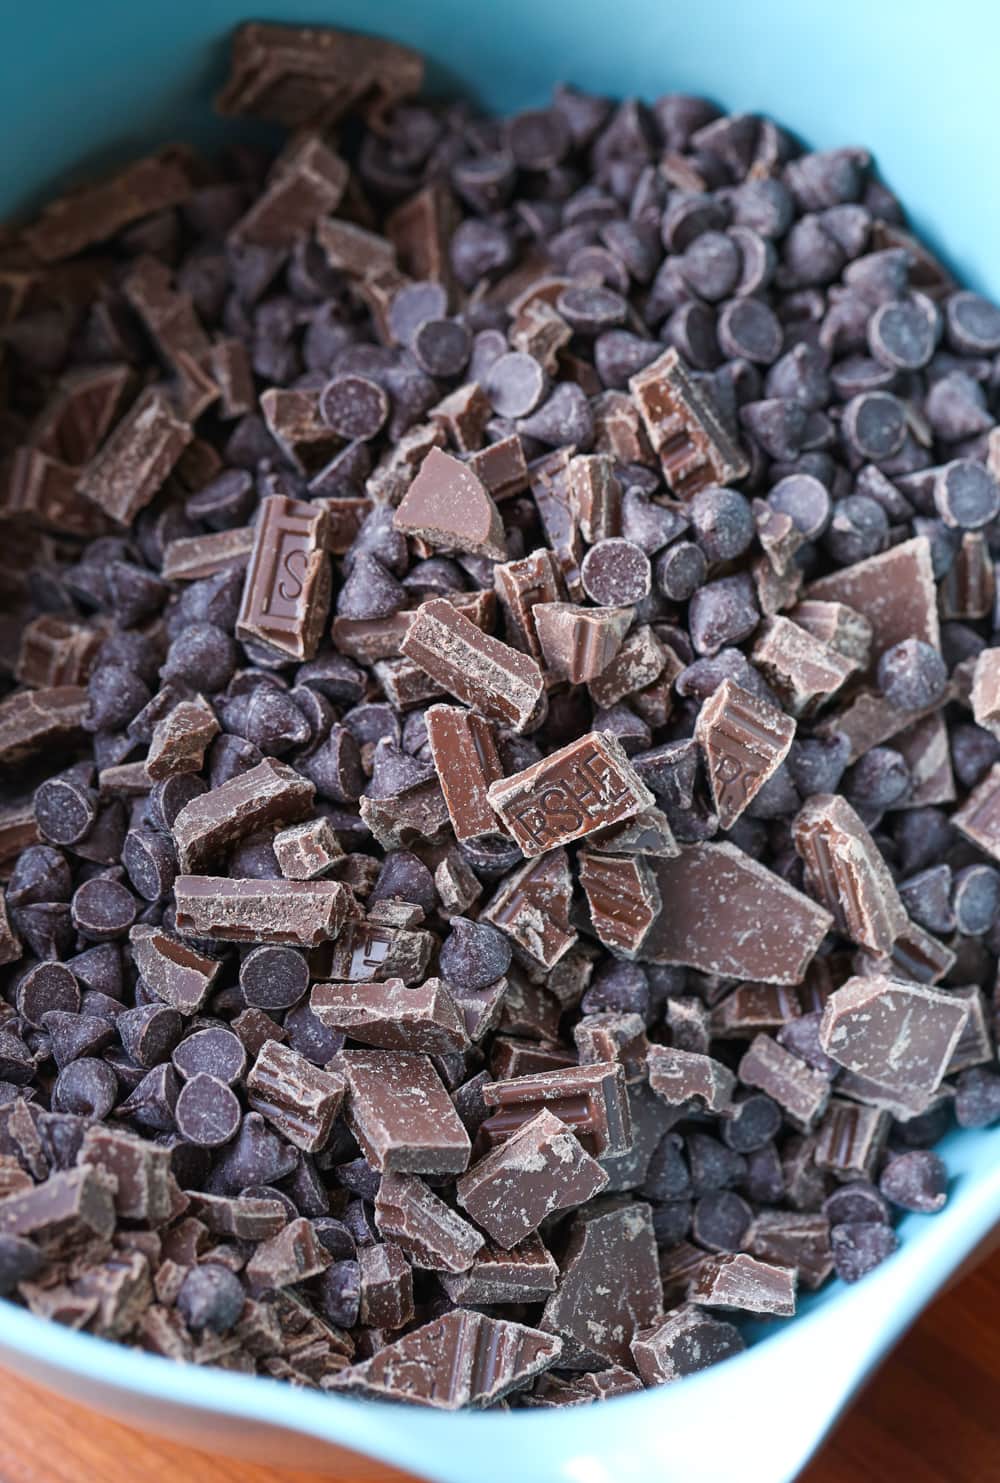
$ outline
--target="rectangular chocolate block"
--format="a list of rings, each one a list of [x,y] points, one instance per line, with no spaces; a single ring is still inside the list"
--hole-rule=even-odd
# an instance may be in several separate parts
[[[730,843],[705,843],[683,846],[676,860],[656,859],[653,866],[663,901],[671,903],[651,928],[641,953],[644,961],[676,964],[727,977],[790,985],[801,982],[809,964],[833,922],[830,913]]]
[[[527,856],[537,855],[630,817],[656,802],[639,778],[617,740],[608,733],[591,732],[520,772],[493,784],[488,791],[492,807]]]
[[[289,824],[300,820],[311,811],[315,794],[313,783],[286,764],[269,757],[249,770],[190,800],[179,812],[172,829],[182,872],[194,872],[219,861],[236,843],[263,827]]]
[[[804,862],[807,878],[813,891],[833,915],[840,931],[858,944],[876,953],[888,953],[908,922],[907,914],[890,872],[871,835],[848,801],[840,795],[816,794],[808,800],[794,820],[793,831],[794,847]]]
[[[788,755],[795,733],[795,722],[775,707],[756,698],[727,678],[702,705],[696,721],[695,734],[701,748],[720,828],[728,830]]]
[[[766,1263],[744,1253],[715,1256],[703,1263],[691,1293],[692,1302],[701,1305],[783,1317],[793,1316],[796,1308],[796,1272],[786,1267]]]
[[[341,1078],[317,1067],[296,1051],[270,1038],[262,1046],[246,1078],[248,1107],[264,1116],[291,1144],[307,1153],[319,1152],[326,1146],[345,1095],[345,1084]]]
[[[41,750],[66,745],[82,736],[82,725],[88,709],[87,691],[79,686],[67,685],[34,690],[17,691],[0,700],[0,767],[8,767]]]
[[[162,573],[165,580],[178,581],[194,581],[229,569],[242,569],[248,565],[254,547],[255,527],[245,526],[207,534],[177,538],[169,543],[164,554]]]
[[[747,473],[749,465],[746,455],[729,434],[712,399],[702,386],[695,385],[676,350],[670,348],[629,380],[629,390],[643,420],[652,447],[659,456],[667,484],[680,499],[689,499],[703,487],[733,483]]]
[[[430,978],[420,985],[408,985],[398,978],[390,978],[377,983],[317,983],[312,990],[310,1004],[312,1011],[322,1024],[344,1031],[353,1039],[381,1049],[422,1052],[431,1055],[447,1055],[466,1050],[470,1042],[460,1010],[448,986],[438,978]]]
[[[503,776],[503,769],[497,750],[492,728],[487,721],[473,712],[451,706],[432,705],[426,713],[427,735],[432,757],[447,806],[456,840],[463,841],[496,831],[498,824],[488,798],[488,787]]]
[[[170,399],[164,391],[153,387],[142,394],[120,421],[79,477],[78,490],[121,526],[128,526],[139,512],[153,500],[194,435],[190,424],[177,415]]]
[[[483,1087],[483,1098],[488,1108],[496,1108],[481,1126],[481,1134],[491,1145],[505,1140],[543,1109],[550,1112],[569,1128],[590,1152],[600,1157],[628,1152],[632,1143],[632,1130],[622,1065],[615,1061],[567,1068],[491,1083]]]
[[[441,1276],[442,1286],[454,1302],[463,1305],[491,1305],[500,1303],[541,1301],[556,1288],[559,1267],[538,1236],[534,1234],[508,1250],[487,1241],[477,1253],[470,1267],[459,1274]]]
[[[615,475],[613,461],[606,453],[576,455],[570,460],[567,470],[567,487],[570,501],[583,537],[590,544],[621,535],[621,487]]]
[[[85,248],[108,239],[135,220],[183,203],[192,193],[192,183],[179,151],[166,149],[156,154],[133,162],[100,183],[77,190],[54,201],[45,208],[36,222],[24,232],[25,239],[34,255],[47,264],[71,257]]]
[[[640,856],[619,856],[581,850],[578,858],[580,883],[586,896],[594,932],[604,945],[629,959],[638,956],[649,931],[661,910],[661,900],[655,876],[649,864]]]
[[[793,1124],[802,1132],[812,1132],[826,1108],[830,1095],[830,1081],[827,1077],[787,1050],[769,1035],[758,1034],[740,1061],[738,1074],[742,1084],[762,1090],[779,1105]]]
[[[495,501],[503,500],[528,489],[528,468],[520,438],[516,433],[475,451],[468,461],[470,467]]]
[[[278,495],[262,499],[255,528],[254,543],[236,627],[237,638],[261,644],[281,658],[289,657],[301,661],[313,658],[328,614],[331,590],[331,570],[325,547],[327,522],[325,512],[309,504]]]
[[[470,1267],[485,1244],[485,1238],[447,1204],[418,1176],[410,1174],[383,1173],[375,1202],[375,1221],[384,1240],[394,1242],[417,1268],[442,1273],[463,1273]]]
[[[753,662],[778,693],[789,712],[798,717],[810,715],[834,696],[858,670],[856,664],[789,618],[779,615],[768,620],[757,630],[752,655]]]
[[[196,875],[178,875],[174,885],[178,931],[191,936],[235,942],[283,944],[310,947],[337,936],[349,912],[354,896],[348,887],[336,881],[293,882],[281,880],[252,880]]]
[[[471,1152],[469,1137],[429,1057],[419,1053],[347,1050],[339,1052],[328,1068],[346,1080],[348,1091],[346,1111],[347,1122],[372,1165],[381,1172],[429,1174],[461,1174],[467,1166]]]
[[[534,660],[484,632],[447,600],[439,598],[423,603],[402,642],[402,652],[448,693],[491,718],[510,725],[520,732],[529,729],[542,717],[545,701],[544,677]]]

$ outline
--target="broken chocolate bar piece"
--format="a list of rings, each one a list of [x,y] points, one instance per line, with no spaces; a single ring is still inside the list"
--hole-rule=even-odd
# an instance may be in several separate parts
[[[702,751],[720,829],[728,830],[786,758],[795,735],[795,723],[775,707],[755,697],[727,678],[703,704],[698,714],[695,733]]]
[[[522,771],[493,784],[488,791],[492,806],[526,856],[537,855],[630,817],[656,802],[636,773],[616,738],[607,733],[591,732]]]
[[[78,489],[80,470],[31,447],[19,447],[12,455],[7,472],[6,487],[0,494],[0,513],[13,519],[26,520],[34,527],[57,534],[71,534],[85,538],[103,535],[110,527],[109,521]]]
[[[494,582],[497,595],[504,612],[508,639],[518,648],[540,662],[543,658],[541,645],[535,626],[533,611],[538,604],[558,602],[564,594],[563,579],[552,552],[542,549],[518,561],[497,565],[494,569]]]
[[[502,881],[495,895],[480,914],[480,919],[501,929],[530,961],[547,970],[552,970],[577,942],[577,935],[569,917],[573,891],[573,881],[566,850],[554,849],[537,859],[530,860]]]
[[[568,462],[566,483],[569,500],[584,540],[591,544],[621,535],[621,487],[615,475],[613,461],[606,453],[576,455]]]
[[[488,1108],[495,1108],[481,1125],[481,1134],[491,1145],[510,1137],[542,1110],[552,1113],[574,1133],[585,1149],[598,1157],[626,1153],[632,1145],[632,1132],[623,1069],[619,1063],[612,1061],[520,1076],[510,1080],[493,1082],[483,1088],[483,1100]]]
[[[11,767],[32,754],[52,748],[59,749],[83,737],[83,723],[88,711],[88,691],[74,684],[33,690],[16,691],[0,700],[0,767]]]
[[[0,1237],[26,1237],[54,1258],[69,1257],[88,1246],[95,1238],[106,1240],[114,1233],[116,1221],[115,1202],[116,1181],[93,1165],[83,1164],[78,1167],[50,1172],[44,1183],[11,1195],[0,1202]]]
[[[383,1237],[396,1243],[416,1267],[437,1272],[462,1273],[468,1270],[485,1244],[485,1238],[439,1197],[417,1175],[389,1172],[382,1175],[375,1201],[375,1221]]]
[[[100,629],[70,622],[48,614],[42,614],[26,625],[21,634],[20,646],[14,673],[19,684],[39,688],[83,685],[86,681],[104,637]]]
[[[122,1129],[92,1124],[84,1133],[80,1149],[80,1165],[96,1167],[116,1179],[115,1206],[118,1216],[131,1220],[148,1221],[150,1225],[158,1226],[169,1220],[174,1212],[170,1187],[171,1151]]]
[[[319,1240],[311,1221],[300,1217],[289,1222],[280,1232],[259,1244],[244,1269],[251,1293],[261,1294],[297,1284],[319,1275],[330,1265],[331,1257]]]
[[[330,960],[329,974],[339,981],[354,983],[399,978],[406,984],[414,983],[423,978],[435,946],[433,934],[376,921],[374,909],[368,921],[348,923],[334,946]],[[385,908],[390,903],[380,902],[376,906]]]
[[[857,1178],[871,1179],[874,1175],[890,1129],[890,1114],[885,1110],[835,1098],[830,1103],[816,1138],[814,1161],[818,1168],[829,1170],[842,1180]]]
[[[167,393],[154,387],[144,392],[120,421],[79,477],[78,489],[117,524],[127,526],[155,497],[193,436],[191,425],[177,416]]]
[[[441,597],[422,603],[400,645],[402,652],[448,693],[490,718],[512,725],[516,731],[529,730],[541,720],[545,705],[545,686],[541,671],[533,659],[485,633],[451,603]]]
[[[857,664],[787,617],[777,615],[761,625],[756,634],[752,656],[754,663],[777,692],[792,715],[799,717],[810,715],[834,696],[857,671]]]
[[[192,194],[192,183],[179,151],[165,149],[159,153],[133,162],[102,183],[80,189],[56,200],[46,207],[37,221],[24,231],[25,240],[36,257],[49,264],[71,257],[85,248],[106,240],[134,221],[183,203]]]
[[[894,981],[885,977],[862,978],[854,977],[831,995],[825,1006],[819,1034],[821,1048],[840,1065],[904,1093],[930,1094],[937,1089],[957,1046],[970,1011],[965,1001],[916,983]]]
[[[994,765],[962,805],[951,817],[951,823],[975,846],[994,859],[1000,860],[1000,763]],[[0,714],[3,708],[0,704]]]
[[[557,1290],[546,1302],[541,1321],[543,1330],[558,1334],[564,1341],[566,1359],[631,1364],[631,1343],[638,1332],[656,1323],[663,1313],[663,1290],[659,1272],[651,1208],[642,1202],[607,1196],[579,1212],[572,1221]]]
[[[497,1244],[508,1250],[536,1231],[545,1218],[558,1210],[579,1206],[604,1189],[609,1176],[584,1149],[567,1125],[544,1108],[467,1171],[456,1183],[457,1200]]]
[[[344,857],[344,851],[329,819],[322,817],[291,826],[278,832],[273,839],[274,852],[285,878],[293,880],[311,880],[326,874]]]
[[[266,1119],[290,1142],[307,1153],[317,1152],[325,1148],[345,1095],[345,1084],[340,1077],[320,1069],[290,1047],[272,1039],[265,1042],[246,1078],[248,1106]]]
[[[253,549],[236,626],[237,638],[261,644],[280,659],[309,660],[314,656],[328,614],[331,590],[331,572],[325,545],[328,519],[323,509],[277,494],[262,499],[255,529]]]
[[[747,1241],[749,1254],[763,1261],[796,1270],[799,1286],[808,1290],[818,1289],[833,1271],[833,1260],[830,1242],[830,1221],[825,1214],[779,1210],[762,1210],[757,1212]]]
[[[681,669],[678,661],[675,672],[670,662],[675,656],[659,640],[649,624],[640,624],[627,634],[617,652],[602,671],[589,681],[589,692],[595,704],[605,709],[653,684],[670,666],[671,678]]]
[[[504,776],[491,725],[475,713],[454,706],[432,705],[425,714],[428,742],[456,839],[462,842],[494,831],[499,827],[488,797],[489,786]]]
[[[264,188],[247,211],[232,227],[229,240],[277,250],[290,250],[297,240],[308,235],[317,221],[333,212],[341,200],[349,177],[348,165],[316,133],[304,132],[294,136],[274,161]]]
[[[803,861],[810,887],[835,918],[838,929],[859,945],[877,953],[888,953],[909,920],[888,868],[870,833],[849,803],[840,795],[816,794],[807,801],[796,817],[792,828],[795,847]]]
[[[685,965],[706,973],[778,984],[799,984],[833,920],[829,912],[789,885],[783,879],[729,843],[706,843],[682,846],[679,856],[671,860],[657,859],[652,863],[663,902],[671,904],[652,926],[641,953],[644,961]],[[774,922],[781,922],[781,932],[774,931]]]
[[[581,850],[578,859],[580,884],[587,898],[594,933],[604,945],[628,958],[638,956],[649,931],[661,910],[661,900],[654,872],[641,855],[620,856]]]
[[[153,781],[183,773],[197,773],[203,768],[206,749],[221,729],[214,712],[202,696],[197,696],[192,700],[179,702],[155,727],[145,763],[147,776]]]
[[[242,570],[249,562],[255,541],[255,527],[246,526],[209,534],[177,538],[169,543],[164,554],[162,573],[164,579],[176,581],[194,581],[228,570]]]
[[[765,1262],[743,1253],[712,1256],[702,1263],[691,1291],[691,1301],[705,1306],[784,1317],[792,1316],[796,1310],[796,1272],[790,1268]]]
[[[324,1388],[335,1393],[352,1393],[449,1410],[494,1405],[558,1361],[563,1347],[558,1338],[514,1322],[469,1310],[455,1310],[405,1335],[364,1362],[347,1367],[328,1379]]]
[[[573,684],[587,683],[599,677],[612,662],[632,621],[634,610],[630,607],[584,608],[573,603],[541,602],[532,606],[531,615],[546,667],[552,674]]]
[[[290,463],[303,476],[315,475],[325,468],[340,446],[340,440],[330,429],[322,417],[320,410],[321,395],[318,389],[306,387],[269,388],[259,396],[260,407],[267,429]],[[329,510],[326,503],[309,507],[317,518],[324,517],[323,543],[325,548],[329,525]]]
[[[711,1057],[675,1047],[651,1045],[646,1054],[650,1089],[669,1107],[682,1107],[694,1100],[696,1108],[719,1114],[725,1113],[731,1106],[737,1080],[729,1069]]]
[[[213,789],[195,796],[180,810],[173,822],[172,830],[182,872],[197,871],[217,862],[239,841],[263,828],[295,822],[310,812],[315,794],[314,784],[286,764],[269,757],[262,762]]]
[[[336,881],[295,882],[280,880],[234,879],[210,876],[178,875],[174,887],[178,931],[197,937],[233,942],[282,944],[310,947],[337,936],[349,912],[353,896],[348,886]]]
[[[327,1068],[345,1079],[348,1089],[346,1112],[348,1124],[370,1162],[380,1172],[432,1174],[460,1174],[468,1165],[471,1149],[470,1139],[429,1057],[419,1053],[347,1050],[337,1054]]]
[[[795,1127],[802,1132],[811,1132],[825,1111],[830,1097],[830,1082],[828,1077],[788,1051],[768,1034],[757,1034],[742,1057],[738,1070],[740,1081],[767,1094],[781,1107]]]
[[[310,1002],[312,1010],[321,1023],[349,1034],[354,1040],[386,1050],[418,1051],[431,1055],[446,1055],[465,1050],[470,1042],[461,1013],[447,985],[438,978],[427,979],[421,986],[409,986],[398,978],[389,978],[379,983],[323,983],[314,985]]]
[[[789,615],[796,624],[810,633],[817,639],[852,662],[862,671],[868,668],[873,637],[872,624],[865,616],[842,602],[809,598],[798,602]]]
[[[638,1332],[631,1346],[633,1358],[640,1375],[647,1386],[671,1383],[702,1370],[745,1350],[745,1340],[734,1325],[718,1320],[691,1307],[673,1311],[658,1325]]]
[[[527,489],[529,480],[528,469],[520,437],[516,433],[473,452],[468,461],[468,466],[487,490],[494,501],[506,499]]]
[[[905,639],[916,638],[936,648],[940,646],[937,596],[929,540],[921,536],[892,547],[884,552],[842,568],[810,584],[806,598],[843,603],[869,620],[873,632],[871,659],[873,663],[888,649]]]
[[[130,931],[130,944],[135,965],[144,984],[157,998],[182,1014],[190,1016],[198,1013],[212,989],[221,967],[219,960],[208,957],[159,928],[136,926]]]
[[[503,521],[488,491],[469,466],[441,449],[431,448],[393,516],[393,527],[434,547],[467,552],[501,562],[507,560]]]
[[[640,413],[652,447],[659,456],[667,484],[679,498],[687,500],[706,486],[731,484],[745,475],[750,467],[746,455],[729,434],[709,393],[700,385],[696,387],[675,348],[669,349],[631,378],[628,389]]]
[[[559,1269],[554,1259],[536,1234],[532,1235],[508,1250],[487,1241],[476,1253],[470,1266],[458,1274],[445,1274],[440,1280],[449,1297],[458,1304],[472,1306],[541,1301],[556,1288]]]

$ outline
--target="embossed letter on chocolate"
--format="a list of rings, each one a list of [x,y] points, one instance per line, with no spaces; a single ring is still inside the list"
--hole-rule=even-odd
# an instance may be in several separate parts
[[[259,643],[278,655],[304,661],[314,656],[328,614],[331,588],[330,564],[325,549],[328,519],[326,512],[316,506],[282,496],[268,496],[262,501],[255,531],[254,544],[235,633],[241,640]]]
[[[463,841],[497,830],[497,821],[490,806],[487,791],[490,784],[504,776],[490,724],[475,713],[451,706],[433,705],[426,711],[426,727],[433,761],[446,802],[456,838]]]
[[[727,678],[704,703],[697,718],[695,734],[701,747],[721,829],[728,830],[787,756],[795,733],[795,722],[775,707],[758,699]]]
[[[591,732],[522,771],[493,784],[488,791],[491,804],[527,857],[536,855],[630,817],[656,803],[636,773],[617,740],[607,733]]]
[[[747,456],[726,430],[716,407],[701,387],[694,384],[675,349],[671,348],[630,379],[629,389],[642,417],[652,445],[660,458],[667,484],[681,499],[689,499],[701,489],[711,485],[725,485],[745,475],[749,467]]]

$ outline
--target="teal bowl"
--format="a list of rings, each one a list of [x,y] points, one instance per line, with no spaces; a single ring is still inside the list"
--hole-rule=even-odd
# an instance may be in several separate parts
[[[942,1148],[951,1176],[950,1200],[942,1214],[903,1220],[901,1250],[853,1290],[835,1283],[806,1301],[800,1318],[774,1326],[747,1353],[682,1384],[573,1411],[445,1415],[311,1394],[271,1381],[182,1367],[49,1324],[0,1301],[0,1361],[27,1378],[130,1422],[200,1447],[287,1465],[315,1467],[352,1480],[389,1478],[395,1468],[447,1483],[721,1483],[787,1483],[801,1470],[849,1398],[914,1317],[1000,1224],[1000,1128],[950,1135]],[[1000,297],[1000,192],[996,192],[995,60],[1000,50],[1000,8],[980,0],[953,0],[945,16],[933,0],[841,0],[837,5],[785,0],[706,0],[683,6],[671,0],[508,0],[488,6],[445,0],[266,0],[261,18],[337,24],[392,36],[427,51],[434,88],[469,92],[491,109],[510,110],[542,100],[557,79],[613,94],[652,97],[671,90],[706,93],[732,109],[769,111],[816,148],[855,143],[872,148],[884,176],[909,208],[914,225],[968,285]],[[0,69],[0,217],[31,209],[62,185],[174,137],[209,145],[225,133],[208,104],[225,71],[228,32],[247,15],[245,0],[37,0],[32,6],[7,6]]]

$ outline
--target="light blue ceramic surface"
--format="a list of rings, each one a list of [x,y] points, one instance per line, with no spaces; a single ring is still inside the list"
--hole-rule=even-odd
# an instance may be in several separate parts
[[[342,1466],[330,1443],[447,1483],[786,1483],[802,1466],[858,1383],[934,1293],[1000,1222],[1000,1134],[1000,1129],[950,1136],[943,1149],[954,1182],[945,1212],[903,1221],[901,1252],[849,1292],[834,1285],[744,1356],[688,1382],[602,1407],[505,1415],[440,1415],[339,1400],[209,1370],[186,1369],[42,1323],[20,1309],[0,1302],[0,1359],[18,1371],[117,1414],[194,1442],[285,1463]],[[826,0],[613,0],[460,0],[263,0],[251,17],[336,23],[391,35],[424,48],[435,61],[434,84],[471,91],[490,107],[509,109],[539,101],[557,78],[616,94],[701,91],[732,108],[769,110],[815,147],[861,142],[874,150],[885,177],[910,207],[916,225],[971,285],[1000,294],[1000,192],[983,184],[996,176],[995,67],[1000,48],[1000,7],[981,0]],[[33,206],[59,184],[92,168],[177,136],[204,142],[222,136],[207,103],[224,70],[226,33],[248,14],[246,0],[1,0],[4,29],[0,66],[0,215]]]

